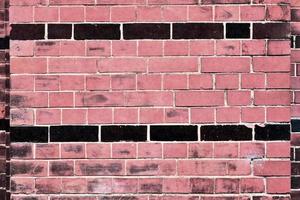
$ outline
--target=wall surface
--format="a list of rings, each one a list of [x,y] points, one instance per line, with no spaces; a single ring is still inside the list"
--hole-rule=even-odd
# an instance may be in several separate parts
[[[291,101],[293,119],[299,117],[297,105],[297,91],[291,98],[290,89],[298,84],[296,73],[291,74],[291,47],[290,36],[297,28],[296,24],[290,29],[290,2],[286,0],[79,0],[10,0],[9,12],[10,32],[10,148],[11,198],[15,200],[230,200],[289,200],[291,186],[290,137]],[[296,176],[299,171],[296,160],[293,166],[293,186],[295,199],[299,198],[297,190],[299,183]],[[298,120],[293,120],[293,132],[299,131]],[[297,50],[293,49],[292,63],[297,63]],[[292,147],[292,159],[297,155],[298,147]],[[293,145],[297,145],[298,135],[293,133]],[[296,21],[296,6],[292,13]],[[296,64],[292,64],[292,72],[296,70]],[[298,40],[292,40],[293,46]]]

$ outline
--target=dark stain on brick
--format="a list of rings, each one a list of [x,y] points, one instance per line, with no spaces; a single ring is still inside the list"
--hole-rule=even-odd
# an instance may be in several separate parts
[[[122,165],[119,163],[112,163],[105,166],[105,165],[100,164],[90,165],[83,163],[84,164],[80,164],[80,168],[82,172],[86,175],[104,174],[112,174],[119,173],[122,169]]]
[[[33,163],[11,163],[11,175],[24,174],[38,174],[42,172],[44,168],[44,167],[39,165],[35,166],[34,165]]]
[[[210,194],[214,192],[214,184],[212,179],[193,178],[190,179],[190,184],[192,193],[197,193]]]
[[[141,185],[140,189],[144,192],[158,193],[162,193],[162,184],[159,184],[149,183],[147,184],[141,184]]]
[[[14,181],[12,179],[11,184],[11,188],[10,186],[11,191],[20,193],[24,193],[29,190],[31,189],[30,186],[22,184],[18,184]]]
[[[106,48],[97,47],[93,47],[95,48],[90,47],[89,49],[88,47],[89,51],[104,51],[105,49]]]
[[[36,45],[39,46],[52,46],[56,44],[56,42],[48,41],[46,42],[37,42]]]
[[[228,170],[231,171],[235,171],[237,168],[237,166],[231,163],[228,163]]]
[[[133,165],[130,167],[129,172],[132,174],[134,174],[142,172],[150,171],[154,171],[158,170],[158,164],[152,163],[153,164],[148,164],[143,166],[139,166]]]
[[[174,117],[181,115],[175,110],[172,110],[168,112],[167,113],[167,117],[171,117],[169,118]]]
[[[70,145],[68,146],[64,146],[64,150],[68,152],[72,152],[79,153],[83,151],[83,147],[80,145]]]
[[[122,150],[124,151],[119,151],[120,154],[126,154],[126,155],[130,154],[130,151],[126,150]]]
[[[54,174],[52,175],[63,176],[68,176],[73,175],[73,166],[68,164],[69,163],[59,162],[52,162],[50,166],[50,171]]]
[[[109,100],[108,99],[106,96],[99,94],[96,95],[92,95],[92,96],[85,97],[82,99],[85,106],[86,105],[97,103],[103,103]]]
[[[10,102],[11,106],[22,106],[26,100],[27,99],[23,96],[19,95],[14,95],[12,94],[10,98]]]
[[[26,157],[32,154],[32,149],[31,145],[24,145],[20,146],[12,145],[10,149],[11,156],[14,157]]]

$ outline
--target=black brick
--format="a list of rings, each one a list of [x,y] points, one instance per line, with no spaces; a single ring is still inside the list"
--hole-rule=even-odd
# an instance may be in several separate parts
[[[74,27],[74,38],[77,40],[81,40],[98,39],[119,40],[120,38],[121,33],[120,30],[120,25],[118,24],[75,24]]]
[[[247,127],[243,125],[211,125],[207,126],[201,126],[200,130],[201,138],[202,141],[243,141],[252,140],[252,129]]]
[[[10,39],[13,40],[36,40],[45,39],[45,25],[43,24],[12,24],[11,26]]]
[[[147,126],[119,126],[115,125],[117,126],[102,126],[101,129],[101,141],[104,142],[109,142],[128,141],[146,141],[147,139]]]
[[[290,140],[290,125],[286,124],[277,124],[279,125],[273,124],[268,124],[263,127],[256,125],[255,126],[255,139],[258,140],[272,141],[273,140]]]
[[[291,177],[291,189],[300,189],[300,177]]]
[[[248,23],[227,23],[226,26],[226,38],[250,38],[250,24]]]
[[[48,39],[71,39],[72,35],[72,25],[70,24],[48,24]]]
[[[8,37],[4,37],[6,38],[0,38],[0,49],[9,49],[9,42],[10,38]]]
[[[170,39],[170,24],[166,24],[148,23],[137,23],[135,24],[125,24],[123,25],[123,29],[124,39]]]
[[[162,126],[150,126],[150,140],[153,141],[197,141],[198,139],[198,130],[197,126],[170,126],[164,125]]]
[[[291,9],[291,21],[296,22],[296,21],[300,21],[300,9]]]
[[[27,142],[44,143],[48,142],[48,128],[46,127],[11,127],[10,130],[10,134],[11,142]]]
[[[293,119],[292,121],[291,119],[291,124],[292,132],[300,132],[300,119]]]
[[[53,142],[95,142],[99,141],[98,134],[99,127],[97,126],[51,126],[50,129],[50,141]]]
[[[223,28],[223,24],[219,23],[177,23],[173,24],[173,39],[223,39],[224,37],[223,32],[224,32]]]
[[[253,26],[253,38],[256,39],[289,39],[290,35],[290,24],[288,23],[264,23],[266,24],[258,23],[254,23]]]

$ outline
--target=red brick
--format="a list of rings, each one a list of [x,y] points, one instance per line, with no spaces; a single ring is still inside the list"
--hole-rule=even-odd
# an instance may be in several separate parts
[[[238,156],[238,149],[239,147],[237,143],[228,144],[216,143],[214,145],[214,157],[219,158],[237,158]]]
[[[255,72],[289,72],[290,70],[290,61],[289,57],[278,57],[275,56],[271,57],[254,57],[253,60],[253,68]]]
[[[290,20],[290,10],[288,6],[284,5],[268,5],[266,9],[266,19],[269,20],[274,20],[274,21],[278,20],[282,21],[280,20]]]
[[[256,142],[257,143],[252,142],[249,142],[245,143],[241,143],[240,146],[240,157],[243,158],[260,158],[264,157],[265,153],[265,147],[264,143],[260,143]]]
[[[113,122],[112,113],[112,109],[108,108],[102,108],[96,109],[96,108],[94,109],[88,109],[88,123],[91,124],[109,124]]]
[[[193,72],[198,71],[198,65],[197,58],[187,57],[178,58],[180,57],[176,58],[150,58],[149,61],[149,72]]]
[[[138,55],[141,56],[162,56],[163,54],[163,42],[161,41],[138,41]]]
[[[228,72],[232,73],[237,72],[249,72],[250,70],[250,62],[249,58],[245,58],[239,57],[241,58],[225,57],[209,57],[211,58],[205,57],[207,58],[202,58],[201,65],[201,71],[204,72]],[[232,63],[229,65],[225,64],[227,63]]]
[[[242,193],[263,193],[265,189],[264,182],[264,180],[260,178],[244,178],[240,180],[240,188]]]
[[[10,80],[10,86],[12,90],[17,91],[33,91],[34,89],[34,76],[28,75],[11,75]]]
[[[85,145],[83,144],[62,144],[61,147],[61,157],[64,158],[85,158]]]
[[[151,123],[149,124],[158,123],[164,122],[164,110],[160,108],[141,108],[139,113],[139,117],[140,123],[144,123],[146,124]]]
[[[137,15],[137,21],[146,22],[160,22],[162,19],[162,10],[160,6],[141,6],[137,8],[137,12],[136,17]]]
[[[85,56],[85,42],[83,41],[64,41],[60,42],[60,56]]]
[[[290,156],[290,142],[273,142],[271,143],[267,143],[267,157],[272,158],[289,158]]]
[[[167,56],[187,56],[189,52],[189,42],[187,41],[165,41],[164,44],[164,55]]]
[[[134,175],[149,176],[153,175],[158,176],[166,176],[175,175],[176,171],[176,160],[128,160],[126,165],[127,169],[127,174],[130,175]]]
[[[62,181],[62,193],[83,193],[81,194],[87,193],[87,182],[85,178],[63,178]]]
[[[193,108],[195,109],[191,109],[191,122],[194,123],[210,123],[214,122],[215,118],[214,112],[215,114],[215,112],[213,108]]]
[[[252,100],[251,99],[251,95],[250,91],[228,91],[227,94],[227,104],[231,106],[239,106],[250,105]]]
[[[92,159],[94,160],[79,160],[75,161],[75,174],[78,176],[101,176],[120,175],[124,175],[125,173],[125,161],[123,160],[108,160],[104,159],[98,160]]]
[[[183,176],[188,175],[207,176],[224,176],[227,172],[227,165],[226,161],[212,160],[178,160],[178,175]]]
[[[86,52],[87,56],[102,56],[106,57],[111,55],[111,42],[109,41],[86,41]]]
[[[241,79],[241,84],[242,88],[249,89],[255,89],[266,88],[265,81],[265,75],[261,73],[252,73],[250,74],[242,74]]]
[[[187,144],[181,143],[167,143],[163,145],[163,154],[164,158],[186,158],[187,156]]]
[[[131,22],[136,20],[136,11],[135,7],[131,6],[124,6],[120,7],[112,7],[111,10],[111,21],[116,22]]]
[[[126,124],[130,123],[135,124],[133,123],[138,123],[138,109],[134,108],[117,108],[115,109],[114,110],[114,123],[121,124]]]
[[[136,56],[137,54],[137,42],[135,41],[113,41],[112,44],[112,56]]]
[[[253,122],[261,123],[265,122],[265,108],[261,107],[244,107],[246,108],[242,108],[241,117],[242,122],[255,123]]]
[[[87,110],[83,109],[63,109],[62,112],[62,124],[86,124],[87,114]]]
[[[10,6],[9,9],[9,18],[10,22],[14,23],[27,22],[33,22],[33,7],[31,6]]]
[[[60,21],[63,22],[79,22],[84,21],[84,8],[82,7],[60,7]]]
[[[49,103],[50,107],[73,107],[74,102],[73,93],[69,92],[54,92],[49,94]]]
[[[111,144],[107,144],[101,143],[99,144],[95,143],[95,144],[89,143],[90,144],[86,144],[86,150],[87,158],[91,159],[100,158],[110,158],[111,156]]]
[[[163,183],[161,178],[146,178],[142,179],[139,179],[139,185],[138,192],[141,193],[148,193],[152,194],[159,193],[157,194],[162,193],[162,185]]]
[[[215,182],[215,187],[216,193],[239,193],[239,179],[219,178],[217,178]]]
[[[268,43],[268,55],[286,55],[290,54],[291,50],[290,45],[290,41],[288,40],[269,40]]]
[[[267,121],[270,122],[289,122],[289,121],[291,117],[291,112],[290,107],[270,107],[268,108],[267,109]]]
[[[132,90],[136,89],[136,76],[134,75],[115,75],[111,76],[111,86],[112,90]]]
[[[32,178],[11,178],[11,191],[14,193],[30,194],[34,193],[34,179]]]
[[[266,47],[265,43],[267,43],[263,40],[245,40],[247,41],[242,41],[242,55],[265,55],[266,53]]]
[[[59,90],[59,77],[57,76],[48,76],[38,75],[40,76],[35,76],[35,90],[38,91],[55,91]]]
[[[97,64],[99,72],[108,72],[112,73],[117,72],[146,72],[146,64],[145,59],[141,58],[106,58],[104,59],[100,59]]]
[[[112,144],[112,158],[136,158],[136,144],[132,143],[118,143],[120,144],[115,143],[117,144]]]
[[[181,21],[186,21],[187,19],[187,6],[176,5],[174,6],[164,6],[162,9],[162,17],[163,21],[174,21],[178,22]]]
[[[254,104],[257,105],[289,105],[290,103],[290,95],[288,91],[258,91],[254,93]]]
[[[271,194],[279,193],[281,194],[286,193],[290,193],[290,189],[291,181],[289,177],[276,177],[274,178],[267,178],[267,192]]]
[[[214,53],[214,42],[209,40],[198,40],[200,41],[195,40],[194,41],[190,41],[190,55],[195,56],[200,55],[198,56],[205,55],[213,55]]]
[[[230,107],[226,108],[217,108],[216,111],[216,121],[220,123],[236,123],[240,122],[240,115],[241,109],[236,107]]]
[[[265,19],[265,6],[261,5],[252,5],[250,6],[241,6],[240,9],[240,17],[241,21],[260,21]]]
[[[98,70],[96,64],[96,59],[88,58],[50,58],[48,62],[48,69],[50,73],[96,73]]]
[[[138,187],[138,179],[134,178],[114,178],[112,181],[112,185],[113,193],[132,193],[137,193]]]
[[[169,106],[173,104],[173,97],[172,92],[166,91],[162,91],[164,92],[129,92],[125,94],[126,96],[126,106]]]
[[[36,124],[39,125],[45,125],[52,124],[50,125],[56,124],[60,124],[61,122],[61,111],[58,109],[40,109],[36,111]]]
[[[237,6],[216,6],[215,9],[215,20],[220,21],[231,21],[238,20],[239,18],[239,7]]]
[[[254,175],[257,176],[289,176],[291,167],[290,161],[255,161],[254,164]]]
[[[73,176],[74,174],[74,161],[64,160],[61,160],[57,161],[53,161],[49,162],[49,176]]]
[[[185,89],[187,89],[187,81],[188,83],[187,75],[179,74],[167,74],[163,76],[164,89],[167,90]],[[177,81],[174,81],[175,80]]]
[[[163,192],[166,193],[189,193],[190,191],[190,183],[188,178],[167,178],[163,179]]]
[[[189,13],[188,20],[191,21],[212,21],[213,19],[213,11],[212,6],[190,6],[189,9]]]
[[[97,7],[91,6],[92,7],[87,7],[85,8],[86,18],[85,16],[86,21],[93,22],[105,21],[109,21],[110,19],[110,9],[111,8],[102,6]]]
[[[34,54],[37,56],[59,56],[61,51],[60,46],[60,42],[56,42],[52,41],[48,42],[41,41],[37,41],[35,44],[34,49]]]
[[[165,109],[165,122],[168,123],[188,123],[189,121],[189,113],[188,109]]]
[[[36,144],[35,151],[35,155],[37,159],[56,159],[60,157],[60,149],[59,144]]]
[[[60,178],[37,178],[35,181],[35,185],[36,193],[39,194],[47,194],[52,193],[57,194],[61,192],[62,183]]]
[[[14,40],[10,41],[10,55],[13,56],[21,56],[19,57],[26,56],[33,56],[34,42],[32,41],[12,41]]]
[[[98,90],[109,90],[110,88],[110,80],[111,80],[109,76],[103,75],[93,75],[89,76],[86,76],[86,89],[89,90],[95,91]]]
[[[212,75],[206,74],[200,74],[196,75],[190,75],[189,78],[189,88],[192,89],[212,89],[213,85],[213,80]]]
[[[216,54],[219,55],[240,55],[241,50],[240,49],[240,41],[228,40],[217,40],[216,43]]]
[[[291,83],[290,82],[290,73],[268,73],[267,76],[267,88],[278,89],[285,89],[290,88]]]
[[[162,158],[162,144],[160,143],[139,143],[138,146],[138,157],[141,158]]]
[[[213,144],[211,143],[190,143],[188,149],[189,147],[188,153],[189,158],[212,158],[213,156]]]
[[[239,76],[234,74],[224,74],[218,75],[218,73],[215,77],[216,85],[216,89],[238,89],[239,85]]]
[[[223,92],[215,91],[209,91],[205,92],[199,91],[184,91],[182,92],[176,92],[176,106],[219,106],[224,105],[224,94]]]
[[[59,19],[59,9],[56,7],[35,7],[34,10],[35,15],[34,16],[34,20],[37,22],[57,22]]]
[[[47,71],[47,62],[46,58],[24,58],[18,57],[20,58],[11,58],[10,63],[10,72],[13,74],[17,73],[18,74],[26,74],[30,73],[39,74],[46,73]]]

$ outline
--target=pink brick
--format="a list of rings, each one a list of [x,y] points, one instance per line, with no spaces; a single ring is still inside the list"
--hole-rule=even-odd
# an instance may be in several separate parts
[[[83,109],[63,109],[62,112],[62,123],[65,124],[84,124],[86,123],[86,119],[87,111]]]
[[[96,64],[96,59],[88,58],[50,58],[48,62],[48,69],[50,73],[96,73],[98,70]]]
[[[187,6],[183,6],[178,5],[174,6],[164,6],[162,10],[162,15],[163,21],[173,21],[177,22],[182,21],[186,21],[187,19]]]
[[[168,176],[175,175],[176,171],[176,160],[169,159],[165,160],[157,159],[154,160],[149,159],[145,160],[128,160],[127,163],[127,174],[137,176],[137,175],[144,176],[154,176],[152,175],[159,176]],[[151,168],[148,170],[134,170],[142,167]]]
[[[56,7],[35,7],[34,10],[35,14],[34,19],[36,22],[57,22],[59,19],[59,9]]]
[[[242,55],[265,55],[266,53],[266,51],[265,40],[245,40],[247,41],[242,41]]]
[[[201,74],[197,75],[190,75],[189,78],[189,88],[192,89],[212,89],[213,85],[213,82],[212,75],[206,74]]]
[[[260,178],[244,178],[240,180],[240,182],[241,192],[246,193],[260,193],[264,192],[265,188],[264,187],[264,180]]]
[[[60,55],[63,56],[85,56],[85,42],[83,41],[74,41],[76,42],[70,41],[62,41],[60,44]]]
[[[189,45],[188,41],[165,41],[164,44],[164,55],[167,56],[187,56],[189,52]]]
[[[52,41],[48,42],[38,41],[35,43],[34,50],[34,54],[37,56],[59,56],[61,51],[60,46],[60,42],[56,42]]]
[[[264,88],[266,87],[265,82],[265,74],[261,73],[254,73],[250,74],[242,74],[241,79],[241,84],[242,88],[249,89],[255,89]]]
[[[240,108],[232,107],[228,107],[230,108],[217,108],[216,111],[216,121],[222,123],[236,123],[240,122]]]
[[[37,159],[42,159],[59,158],[60,156],[60,149],[59,144],[36,144],[35,150],[35,154]]]
[[[30,194],[34,193],[34,179],[32,178],[11,178],[11,184],[12,184],[14,189],[13,190],[14,193],[17,193]]]
[[[150,75],[137,75],[137,88],[140,90],[160,90],[162,86],[162,79],[161,75],[152,75],[148,74]]]
[[[62,192],[65,193],[87,193],[87,183],[85,178],[63,178],[62,181]]]
[[[131,6],[122,7],[112,7],[111,10],[111,21],[116,22],[131,22],[136,20],[136,11],[135,7]]]
[[[82,92],[80,93],[76,93],[75,95],[76,103],[75,105],[79,107],[83,107],[81,106],[87,107],[112,106],[124,106],[124,94],[121,92]]]
[[[245,143],[241,143],[240,146],[240,157],[243,158],[261,158],[265,156],[265,147],[264,143],[252,142],[249,142]]]
[[[152,123],[159,123],[164,122],[164,110],[160,108],[141,108],[139,114],[140,123],[147,123],[145,124]]]
[[[30,41],[12,41],[14,40],[10,41],[10,55],[13,56],[21,56],[19,57],[26,56],[33,56],[34,42]]]
[[[199,109],[194,108],[196,109],[191,109],[191,119],[192,123],[210,123],[214,122],[215,119],[214,114],[214,109],[212,108],[197,108]]]
[[[126,93],[126,106],[169,106],[173,104],[173,95],[172,93],[167,91],[162,91],[164,92],[130,92]]]
[[[108,108],[102,108],[104,109],[98,108],[100,109],[88,109],[88,123],[91,124],[104,124],[108,123],[108,124],[113,122],[112,115],[112,109]]]
[[[57,178],[37,178],[35,181],[35,186],[37,195],[38,194],[48,193],[57,194],[61,192],[62,183],[61,185],[61,179]]]
[[[228,144],[216,143],[214,145],[214,157],[219,158],[237,158],[238,156],[239,147],[237,143]]]
[[[163,192],[166,193],[189,193],[190,191],[190,186],[189,179],[187,178],[167,178],[163,180]]]
[[[104,56],[106,57],[111,55],[111,42],[109,41],[86,41],[86,51],[87,56]]]
[[[60,21],[63,22],[79,22],[84,21],[84,8],[82,7],[60,7]]]
[[[290,10],[288,6],[284,5],[268,5],[266,11],[266,19],[269,20],[275,20],[273,21],[280,20],[278,21],[285,20],[290,20]]]
[[[34,121],[34,113],[33,109],[10,109],[10,113],[11,123],[13,125],[33,125]]]
[[[212,21],[213,19],[213,13],[212,6],[190,6],[189,9],[189,13],[188,20],[191,21]]]
[[[290,95],[288,91],[258,91],[254,93],[254,101],[255,105],[289,105],[290,101]]]
[[[20,58],[11,58],[10,68],[10,72],[14,74],[15,73],[21,74],[34,73],[39,74],[46,73],[47,71],[47,63],[45,58],[22,58],[18,57]]]
[[[35,90],[38,91],[55,91],[59,90],[59,77],[57,76],[46,76],[40,75],[35,77]]]
[[[138,110],[135,108],[119,108],[114,110],[114,123],[120,124],[137,123],[138,123]]]
[[[253,68],[255,72],[284,72],[282,71],[289,72],[290,70],[290,58],[288,57],[278,57],[275,56],[271,57],[254,57],[253,60]]]
[[[178,174],[182,176],[187,175],[193,175],[202,176],[200,175],[207,176],[224,176],[227,172],[226,162],[221,161],[217,160],[178,160]]]
[[[136,158],[136,144],[132,143],[114,143],[116,144],[112,144],[112,158]]]
[[[86,89],[89,90],[95,91],[96,90],[109,90],[110,88],[110,77],[108,76],[103,75],[95,76],[91,75],[93,76],[87,76],[86,79]]]
[[[216,89],[238,89],[239,85],[239,79],[238,75],[228,74],[223,74],[219,75],[216,75]]]
[[[227,57],[210,57],[212,58],[207,57],[206,58],[202,58],[201,63],[201,71],[204,72],[228,72],[232,73],[235,72],[249,72],[250,70],[250,60],[249,58],[245,58],[239,57],[241,58]],[[230,65],[225,64],[227,63],[230,63]]]
[[[139,143],[138,146],[138,157],[141,158],[162,158],[162,144],[160,143]]]
[[[183,143],[165,143],[163,146],[163,154],[164,158],[186,158],[187,156],[187,144]]]
[[[227,101],[228,105],[233,106],[239,106],[250,105],[251,103],[251,95],[250,91],[228,91],[227,94]]]
[[[179,74],[178,75],[176,74],[173,75],[169,74],[170,75],[166,74],[168,75],[164,75],[163,80],[164,86],[163,86],[165,90],[170,90],[183,89],[187,89],[187,75]],[[174,81],[175,80],[177,81]]]
[[[68,144],[62,144],[61,147],[61,157],[64,158],[85,158],[85,145],[83,144],[70,143]]]
[[[200,41],[202,40],[198,40],[193,41],[190,41],[190,55],[194,56],[201,55],[213,55],[214,53],[214,42],[212,41],[206,40]]]
[[[215,9],[215,20],[220,21],[229,21],[238,20],[239,18],[239,7],[237,6],[216,6]]]
[[[291,50],[290,45],[290,41],[288,40],[269,40],[268,43],[268,55],[286,55],[290,54]]]
[[[74,102],[73,93],[69,92],[56,92],[54,93],[50,93],[49,96],[49,103],[50,107],[73,107]]]
[[[102,6],[96,7],[92,6],[94,7],[86,7],[85,9],[86,17],[86,21],[93,22],[105,21],[109,21],[110,19],[110,9],[111,8]]]
[[[10,22],[14,23],[14,22],[18,23],[23,22],[33,22],[33,7],[29,6],[12,6],[10,7],[9,8],[9,16]]]
[[[145,59],[141,58],[106,58],[104,59],[100,59],[97,64],[99,72],[145,72],[146,70],[146,64]]]
[[[284,89],[290,88],[291,83],[290,82],[290,73],[268,73],[267,76],[267,88],[278,89],[282,88],[282,89],[286,88]]]
[[[137,21],[146,22],[160,22],[162,19],[162,12],[161,7],[157,6],[141,6],[137,8]]]
[[[112,188],[114,193],[137,193],[138,187],[138,179],[136,178],[114,178],[112,181]]]
[[[251,123],[258,122],[262,123],[265,122],[265,109],[262,107],[245,107],[247,108],[242,108],[241,117],[242,122],[246,122]]]
[[[168,123],[188,123],[189,121],[189,114],[188,109],[165,109],[165,122]]]
[[[233,41],[227,40],[217,40],[216,43],[216,51],[217,55],[240,55],[240,43],[241,42],[232,40]]]
[[[290,191],[291,179],[288,177],[278,177],[270,178],[272,177],[268,178],[267,179],[267,192],[271,194],[281,193],[290,193]]]
[[[68,75],[62,75],[64,76],[60,76],[60,88],[62,91],[67,90],[83,90],[84,88],[84,76]]]
[[[223,92],[215,91],[209,91],[205,92],[197,91],[186,91],[182,92],[177,92],[176,95],[176,106],[211,106],[224,105],[224,94]]]
[[[111,144],[97,143],[90,143],[86,144],[86,150],[87,158],[91,159],[100,158],[110,158],[111,156]]]
[[[111,76],[111,88],[114,90],[132,90],[136,89],[136,76],[134,75],[115,75]]]
[[[150,58],[149,63],[149,72],[193,72],[198,71],[198,63],[196,58],[189,57],[191,58]]]
[[[254,175],[259,176],[289,176],[291,171],[290,172],[291,166],[290,161],[275,161],[269,160],[271,161],[266,160],[268,161],[255,161],[254,164]]]
[[[288,122],[290,120],[291,116],[291,112],[290,107],[270,107],[268,108],[267,109],[267,121],[270,122]]]
[[[259,6],[254,5],[252,6],[241,6],[240,9],[240,17],[242,21],[260,21],[265,19],[265,6],[263,6],[257,5]]]
[[[34,87],[34,76],[28,75],[11,75],[10,80],[10,87],[15,91],[33,91]]]
[[[213,156],[213,144],[211,143],[190,143],[188,149],[189,158],[212,158]]]
[[[273,142],[271,143],[267,143],[267,157],[272,158],[289,158],[290,156],[290,142]]]
[[[215,182],[215,184],[216,190],[215,188],[216,193],[238,193],[239,191],[239,179],[235,179],[231,178],[232,179],[226,178],[217,178]]]
[[[58,109],[40,109],[36,111],[36,123],[39,125],[58,124],[62,123],[61,122],[61,111]]]
[[[34,108],[42,107],[46,107],[48,104],[48,96],[46,92],[21,92],[11,91],[10,94],[10,103],[11,107],[26,108],[36,107]]]
[[[135,41],[113,41],[112,44],[112,55],[115,56],[136,56],[137,54],[137,42]]]
[[[159,41],[139,41],[138,44],[138,55],[141,56],[162,56],[163,54],[163,42]]]

